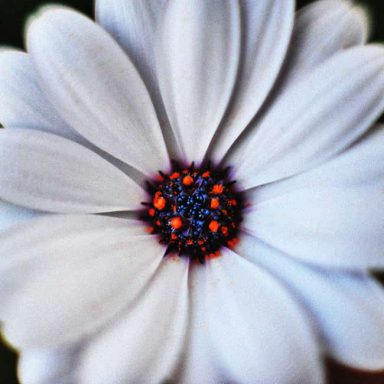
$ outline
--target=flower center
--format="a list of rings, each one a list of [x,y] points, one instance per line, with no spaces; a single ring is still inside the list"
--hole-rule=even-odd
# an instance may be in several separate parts
[[[161,243],[166,244],[168,248],[166,254],[170,252],[176,252],[183,256],[187,256],[204,263],[207,257],[218,257],[222,246],[233,248],[238,242],[237,238],[243,205],[242,195],[234,187],[235,181],[229,180],[229,168],[224,169],[214,168],[209,163],[199,168],[195,167],[194,163],[187,167],[183,167],[178,162],[173,162],[171,173],[167,174],[160,171],[157,179],[147,183],[147,190],[150,195],[150,201],[143,203],[147,208],[142,215],[142,219],[149,223],[149,232],[158,235]]]

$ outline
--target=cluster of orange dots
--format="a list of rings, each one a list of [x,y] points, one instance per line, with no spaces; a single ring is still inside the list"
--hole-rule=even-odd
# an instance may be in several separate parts
[[[236,232],[236,224],[234,223],[225,221],[229,211],[233,214],[233,207],[237,207],[238,202],[231,191],[227,192],[225,185],[221,182],[213,183],[210,170],[201,172],[191,169],[176,170],[167,176],[160,172],[160,176],[156,180],[158,188],[152,195],[151,207],[147,210],[149,218],[153,218],[152,222],[154,226],[147,229],[149,233],[159,233],[168,239],[169,244],[178,244],[179,251],[187,249],[198,249],[205,257],[212,258],[220,255],[217,244],[216,243],[224,241],[229,248],[235,247],[238,242],[238,238],[232,235]],[[211,233],[210,237],[206,234],[201,237],[194,237],[190,238],[185,234],[189,228],[185,229],[186,221],[191,220],[187,213],[187,218],[181,213],[184,206],[184,210],[187,204],[177,202],[178,193],[176,190],[181,192],[187,198],[194,195],[194,191],[205,194],[204,203],[208,205],[202,209],[197,203],[199,209],[205,210],[207,219],[205,228]],[[209,189],[205,190],[200,188],[202,184],[209,186]],[[162,232],[162,228],[168,226],[172,229]],[[214,239],[216,245],[208,244],[210,239]],[[164,220],[169,223],[164,225]],[[191,209],[188,204],[188,209]]]

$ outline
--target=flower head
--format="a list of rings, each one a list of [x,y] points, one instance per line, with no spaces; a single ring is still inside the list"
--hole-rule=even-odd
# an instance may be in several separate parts
[[[179,383],[325,383],[322,359],[325,354],[343,363],[370,370],[384,367],[384,293],[369,276],[370,269],[383,267],[384,228],[383,161],[384,136],[380,127],[369,130],[384,108],[384,47],[367,44],[367,21],[364,12],[347,0],[321,0],[295,13],[293,0],[157,0],[96,0],[97,24],[73,10],[58,8],[43,11],[28,25],[26,53],[5,50],[0,53],[0,121],[6,129],[0,130],[0,188],[2,228],[0,236],[0,315],[4,337],[21,352],[19,375],[24,384],[71,382],[78,384],[160,383],[169,380]]]
[[[229,168],[221,171],[213,168],[208,164],[199,168],[193,163],[187,167],[182,167],[174,161],[172,170],[168,176],[161,171],[159,180],[147,184],[147,188],[152,201],[142,204],[147,207],[141,216],[143,220],[149,223],[149,232],[159,234],[161,243],[167,245],[167,253],[175,251],[182,256],[186,256],[204,263],[206,258],[219,255],[221,247],[230,245],[235,241],[239,230],[239,225],[242,219],[243,197],[234,187],[235,181],[228,180]]]

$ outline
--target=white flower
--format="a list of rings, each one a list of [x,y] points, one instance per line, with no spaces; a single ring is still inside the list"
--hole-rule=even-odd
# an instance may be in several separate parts
[[[97,0],[96,7],[98,21],[109,33],[75,11],[58,8],[44,11],[30,23],[27,35],[28,54],[7,50],[0,52],[0,121],[6,128],[0,132],[0,184],[1,212],[0,314],[5,338],[22,353],[18,373],[24,384],[58,384],[193,383],[325,383],[322,359],[325,354],[345,364],[368,370],[384,369],[384,292],[369,275],[371,270],[384,267],[383,128],[369,130],[384,108],[384,48],[367,44],[367,21],[363,12],[348,1],[321,0],[294,14],[294,0],[141,0]],[[247,192],[238,244],[233,250],[222,246],[220,257],[207,260],[205,264],[193,263],[188,256],[163,255],[166,247],[149,234],[134,213],[146,198],[142,181],[169,167],[170,158],[201,163],[204,158],[230,165],[240,187]]]

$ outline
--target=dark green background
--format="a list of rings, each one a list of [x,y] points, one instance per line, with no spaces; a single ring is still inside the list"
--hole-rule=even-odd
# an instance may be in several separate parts
[[[40,6],[52,2],[48,1],[30,0],[0,0],[0,46],[4,45],[8,46],[23,47],[23,34],[25,19]],[[358,2],[367,7],[370,11],[372,23],[372,39],[375,41],[384,41],[384,0],[367,0]],[[13,384],[17,383],[15,375],[15,356],[0,345],[0,384]],[[341,384],[347,383],[356,384],[380,383],[384,384],[384,379],[372,380],[361,376],[353,378],[350,372],[342,372],[338,371],[332,375],[339,378],[344,374],[343,378],[334,381]],[[64,1],[55,1],[54,3],[59,3],[71,6],[91,16],[93,15],[93,0],[66,0]],[[307,0],[297,0],[298,8],[311,2]]]

